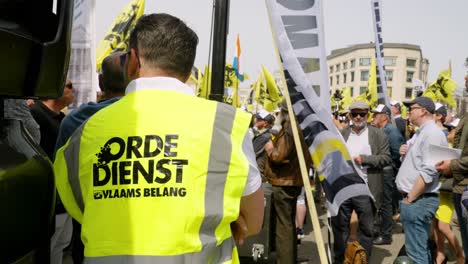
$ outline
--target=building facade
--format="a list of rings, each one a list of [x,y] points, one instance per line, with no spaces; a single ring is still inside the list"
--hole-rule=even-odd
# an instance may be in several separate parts
[[[427,59],[423,58],[421,48],[417,45],[394,43],[384,43],[385,67],[388,91],[391,99],[401,101],[410,99],[413,93],[413,79],[421,80],[426,86],[427,82],[427,75],[429,63]],[[333,50],[327,58],[330,88],[333,92],[337,89],[342,89],[347,87],[351,87],[353,98],[364,92],[367,87],[368,83],[370,68],[372,60],[375,56],[375,43],[369,43],[367,44],[358,44],[345,48]]]

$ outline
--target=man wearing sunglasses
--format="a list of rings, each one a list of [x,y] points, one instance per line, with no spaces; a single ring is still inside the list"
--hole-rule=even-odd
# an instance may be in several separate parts
[[[408,107],[409,121],[419,128],[408,143],[403,145],[400,149],[400,153],[403,157],[402,163],[396,178],[396,185],[398,189],[403,195],[403,199],[400,203],[400,215],[405,234],[405,246],[408,256],[416,263],[432,263],[432,259],[430,249],[428,246],[429,230],[436,211],[439,206],[439,175],[434,164],[429,163],[429,144],[447,147],[448,145],[446,137],[439,127],[435,123],[433,115],[435,111],[435,105],[432,99],[420,96],[411,101],[403,103]]]
[[[152,14],[141,16],[130,36],[128,54],[121,56],[125,79],[128,84],[124,96],[118,101],[96,113],[77,129],[64,146],[57,151],[54,166],[57,189],[69,214],[82,224],[82,238],[84,245],[85,263],[210,263],[239,262],[234,239],[240,243],[246,236],[258,233],[263,222],[263,192],[252,143],[248,132],[251,115],[229,105],[196,97],[193,89],[185,84],[190,76],[195,58],[198,38],[194,31],[179,19],[167,14]]]
[[[349,227],[352,212],[354,211],[358,214],[359,228],[359,242],[366,250],[369,256],[371,253],[373,243],[374,229],[375,209],[379,210],[382,202],[383,184],[383,168],[391,164],[391,159],[387,137],[383,131],[375,127],[369,126],[367,122],[369,115],[369,105],[363,101],[357,101],[349,106],[350,114],[352,125],[342,131],[342,134],[352,157],[357,167],[364,175],[369,186],[371,192],[375,199],[375,206],[371,199],[367,196],[357,196],[346,201],[341,205],[340,210],[337,216],[332,218],[332,223],[335,240],[335,263],[342,263],[347,240],[350,234]]]

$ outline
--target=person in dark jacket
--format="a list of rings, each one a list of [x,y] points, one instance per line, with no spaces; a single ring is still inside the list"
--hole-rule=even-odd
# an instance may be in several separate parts
[[[262,176],[262,181],[265,181],[264,170],[266,157],[265,146],[272,138],[271,129],[275,121],[274,116],[265,110],[260,110],[255,116],[255,135],[253,139],[253,145],[256,157],[257,164],[260,172]]]
[[[396,174],[401,164],[399,151],[401,146],[405,141],[397,127],[391,124],[391,119],[390,117],[391,113],[389,108],[383,104],[379,104],[372,112],[374,113],[373,122],[375,126],[383,130],[387,137],[389,142],[390,152],[392,160],[392,165],[384,168],[384,178],[383,195],[381,211],[381,218],[380,235],[374,240],[374,244],[377,245],[391,244],[392,240],[392,235],[393,221],[392,216],[398,209],[398,202],[402,199],[401,194],[397,191],[395,181]]]

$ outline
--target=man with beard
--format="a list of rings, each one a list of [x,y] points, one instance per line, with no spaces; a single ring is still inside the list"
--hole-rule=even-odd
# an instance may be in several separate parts
[[[352,122],[352,126],[342,131],[342,134],[347,144],[350,154],[358,168],[363,174],[376,201],[375,208],[370,197],[366,196],[357,196],[349,199],[343,202],[336,217],[332,217],[332,225],[334,236],[334,245],[335,259],[334,263],[343,263],[345,249],[350,233],[349,225],[353,211],[357,213],[359,224],[359,236],[358,241],[366,250],[370,257],[373,243],[374,217],[375,209],[379,210],[382,202],[383,186],[383,176],[382,169],[391,164],[391,159],[388,140],[384,132],[377,128],[367,125],[367,120],[369,116],[369,105],[363,101],[357,101],[349,106],[350,114]]]

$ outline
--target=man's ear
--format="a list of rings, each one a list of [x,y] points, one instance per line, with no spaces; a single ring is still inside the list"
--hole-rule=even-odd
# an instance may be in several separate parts
[[[128,56],[127,61],[127,67],[126,72],[127,70],[127,75],[130,79],[131,80],[135,79],[139,77],[140,63],[137,50],[133,48],[131,48],[130,53]]]

